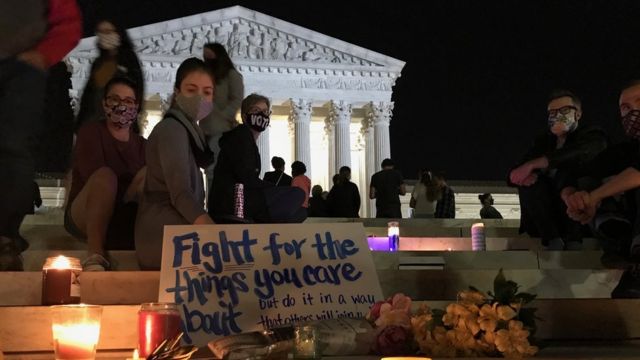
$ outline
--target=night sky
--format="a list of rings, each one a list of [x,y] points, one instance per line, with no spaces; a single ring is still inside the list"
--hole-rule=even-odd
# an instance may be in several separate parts
[[[246,7],[404,61],[406,65],[394,89],[395,108],[391,125],[391,151],[398,168],[409,178],[415,178],[420,167],[444,171],[451,180],[504,180],[509,168],[522,156],[536,134],[545,131],[547,95],[555,88],[569,88],[583,99],[584,123],[603,127],[615,142],[623,138],[617,110],[617,99],[621,85],[634,78],[640,78],[640,1],[458,1],[444,0],[379,2],[375,1],[305,1],[121,0],[80,0],[85,20],[85,36],[91,36],[98,18],[117,18],[125,27],[133,27],[237,5]]]

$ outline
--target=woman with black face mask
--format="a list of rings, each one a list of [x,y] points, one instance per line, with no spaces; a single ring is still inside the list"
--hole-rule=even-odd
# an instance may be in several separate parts
[[[98,121],[104,117],[102,105],[102,100],[105,87],[109,80],[115,77],[127,77],[135,83],[137,88],[137,96],[141,101],[140,105],[144,105],[144,82],[140,62],[134,50],[133,45],[125,29],[112,20],[102,20],[97,23],[96,30],[96,38],[99,54],[92,64],[88,81],[84,88],[76,121],[76,130],[80,128],[85,122]],[[136,134],[141,132],[136,121],[132,128]]]
[[[277,187],[260,179],[261,159],[256,142],[261,133],[270,125],[270,102],[268,98],[257,94],[251,94],[244,99],[241,106],[241,115],[243,123],[232,130],[225,133],[220,140],[220,153],[215,166],[212,187],[208,197],[209,213],[216,222],[222,223],[245,222],[268,223],[302,222],[306,217],[306,211],[302,207],[305,195],[301,189],[292,187]]]

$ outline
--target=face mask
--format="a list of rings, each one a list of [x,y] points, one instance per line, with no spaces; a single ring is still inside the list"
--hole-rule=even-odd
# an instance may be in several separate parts
[[[125,105],[119,104],[105,109],[105,114],[107,119],[118,127],[119,129],[129,127],[135,120],[137,116],[137,106],[133,107],[129,107]]]
[[[256,113],[252,114],[247,112],[246,117],[246,124],[250,126],[254,131],[262,132],[266,130],[270,123],[270,116],[265,113]]]
[[[630,138],[640,139],[640,110],[630,110],[622,119],[622,125],[627,136],[632,137]]]
[[[211,113],[213,109],[213,103],[202,96],[203,95],[186,96],[181,93],[176,95],[176,103],[180,108],[191,120],[195,121],[199,121]]]
[[[562,135],[570,132],[574,130],[577,126],[575,110],[567,114],[563,114],[559,113],[554,117],[549,118],[549,124],[550,130],[553,134],[558,135]]]
[[[119,34],[115,32],[104,34],[100,33],[97,35],[98,41],[98,46],[105,50],[111,50],[115,49],[119,47],[121,43]]]

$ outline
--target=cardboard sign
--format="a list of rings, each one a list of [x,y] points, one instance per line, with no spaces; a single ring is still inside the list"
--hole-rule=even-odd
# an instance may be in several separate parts
[[[362,224],[347,223],[343,224],[305,224],[174,226],[165,226],[159,294],[159,302],[176,302],[180,308],[185,342],[201,346],[217,337],[300,322],[345,317],[364,317],[372,303],[382,300],[382,293]]]

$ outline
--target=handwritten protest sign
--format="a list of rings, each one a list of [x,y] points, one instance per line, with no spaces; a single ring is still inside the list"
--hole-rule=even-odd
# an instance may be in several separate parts
[[[186,342],[201,346],[218,337],[299,322],[346,317],[364,317],[371,304],[382,299],[382,294],[362,224],[337,224],[170,226],[165,226],[159,296],[160,301],[178,303]]]

